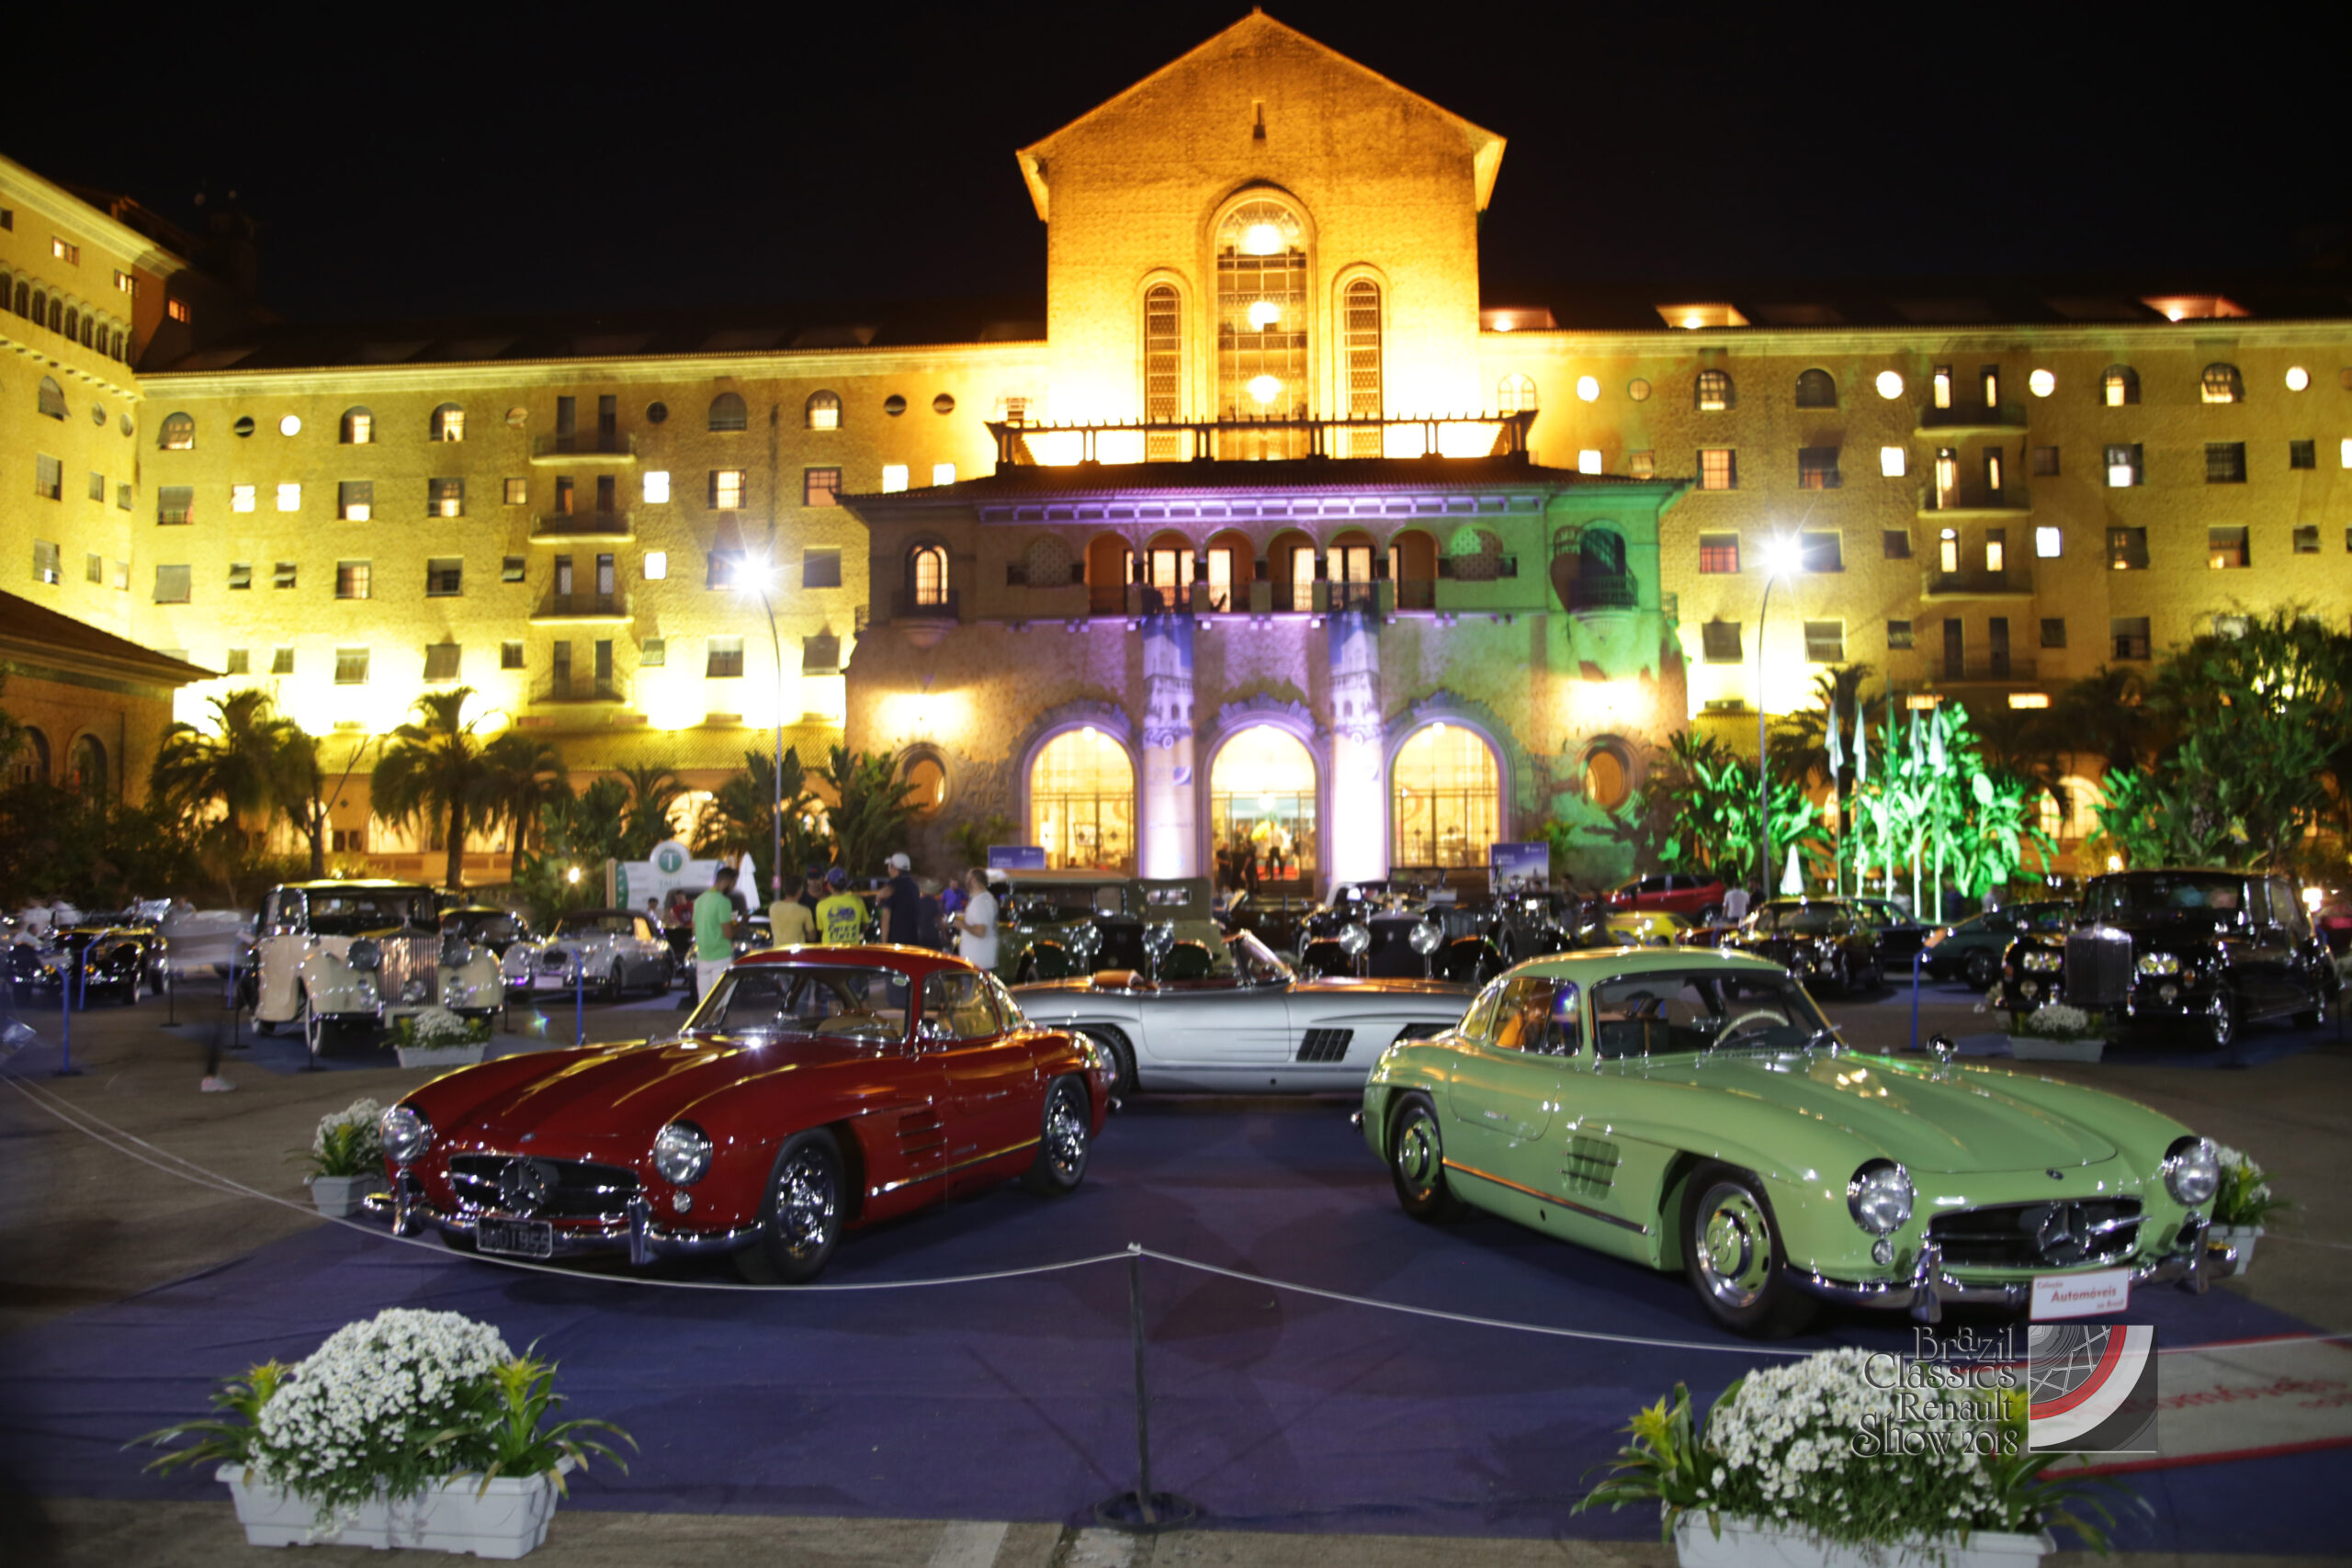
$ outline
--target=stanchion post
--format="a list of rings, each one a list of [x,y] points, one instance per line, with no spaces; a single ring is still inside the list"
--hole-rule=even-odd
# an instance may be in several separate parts
[[[82,973],[81,957],[78,953],[74,954],[72,964],[61,977],[61,1062],[57,1076],[74,1076],[71,1052],[71,1021],[74,1008],[74,979]]]
[[[584,995],[585,964],[584,953],[575,952],[574,956],[577,966],[575,973],[575,1046],[584,1045]]]
[[[1914,952],[1911,964],[1912,972],[1911,1024],[1909,1049],[1916,1053],[1920,1049],[1919,1032],[1919,1018],[1922,952]]]
[[[1139,1250],[1130,1256],[1130,1300],[1136,1397],[1136,1417],[1138,1455],[1138,1483],[1136,1497],[1140,1517],[1147,1529],[1158,1526],[1154,1506],[1148,1437],[1148,1397],[1146,1373],[1144,1320],[1141,1295],[1141,1256]]]

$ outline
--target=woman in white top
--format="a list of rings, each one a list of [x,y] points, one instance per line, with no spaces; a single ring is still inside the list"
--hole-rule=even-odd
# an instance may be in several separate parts
[[[997,927],[998,902],[988,888],[983,872],[973,867],[966,873],[965,885],[967,900],[953,920],[959,936],[958,953],[982,971],[992,971],[998,963],[1000,942]]]

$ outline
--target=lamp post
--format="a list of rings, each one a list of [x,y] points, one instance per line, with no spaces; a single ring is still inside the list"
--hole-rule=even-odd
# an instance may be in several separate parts
[[[781,864],[783,720],[785,708],[785,674],[781,660],[780,640],[769,590],[772,564],[764,560],[755,562],[746,559],[739,590],[754,593],[767,619],[775,670],[774,773],[773,776],[771,884],[775,897],[782,897],[785,885]]]
[[[1766,705],[1766,616],[1773,586],[1783,574],[1792,578],[1802,570],[1801,556],[1796,540],[1786,535],[1776,535],[1765,542],[1760,555],[1765,579],[1758,622],[1758,668],[1759,852],[1758,875],[1763,899],[1771,897],[1771,836],[1770,810],[1768,710]]]

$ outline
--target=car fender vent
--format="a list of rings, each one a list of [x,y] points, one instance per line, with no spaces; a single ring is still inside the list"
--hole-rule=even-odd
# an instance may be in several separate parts
[[[1613,1187],[1615,1173],[1621,1160],[1620,1148],[1614,1143],[1580,1134],[1572,1138],[1564,1157],[1562,1172],[1570,1191],[1583,1197],[1605,1197]]]
[[[1352,1036],[1352,1030],[1323,1028],[1306,1030],[1295,1059],[1301,1063],[1337,1063],[1344,1060]]]

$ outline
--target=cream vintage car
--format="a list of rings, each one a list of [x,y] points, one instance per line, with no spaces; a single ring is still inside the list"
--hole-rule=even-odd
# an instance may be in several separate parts
[[[279,886],[264,901],[254,948],[256,978],[251,1004],[256,1025],[266,1034],[283,1025],[299,1025],[313,1055],[320,1053],[331,1030],[360,1028],[372,1032],[397,1017],[435,1003],[469,1017],[486,1018],[502,1012],[507,997],[498,957],[485,946],[443,937],[432,889],[417,885],[369,880],[329,880]]]

